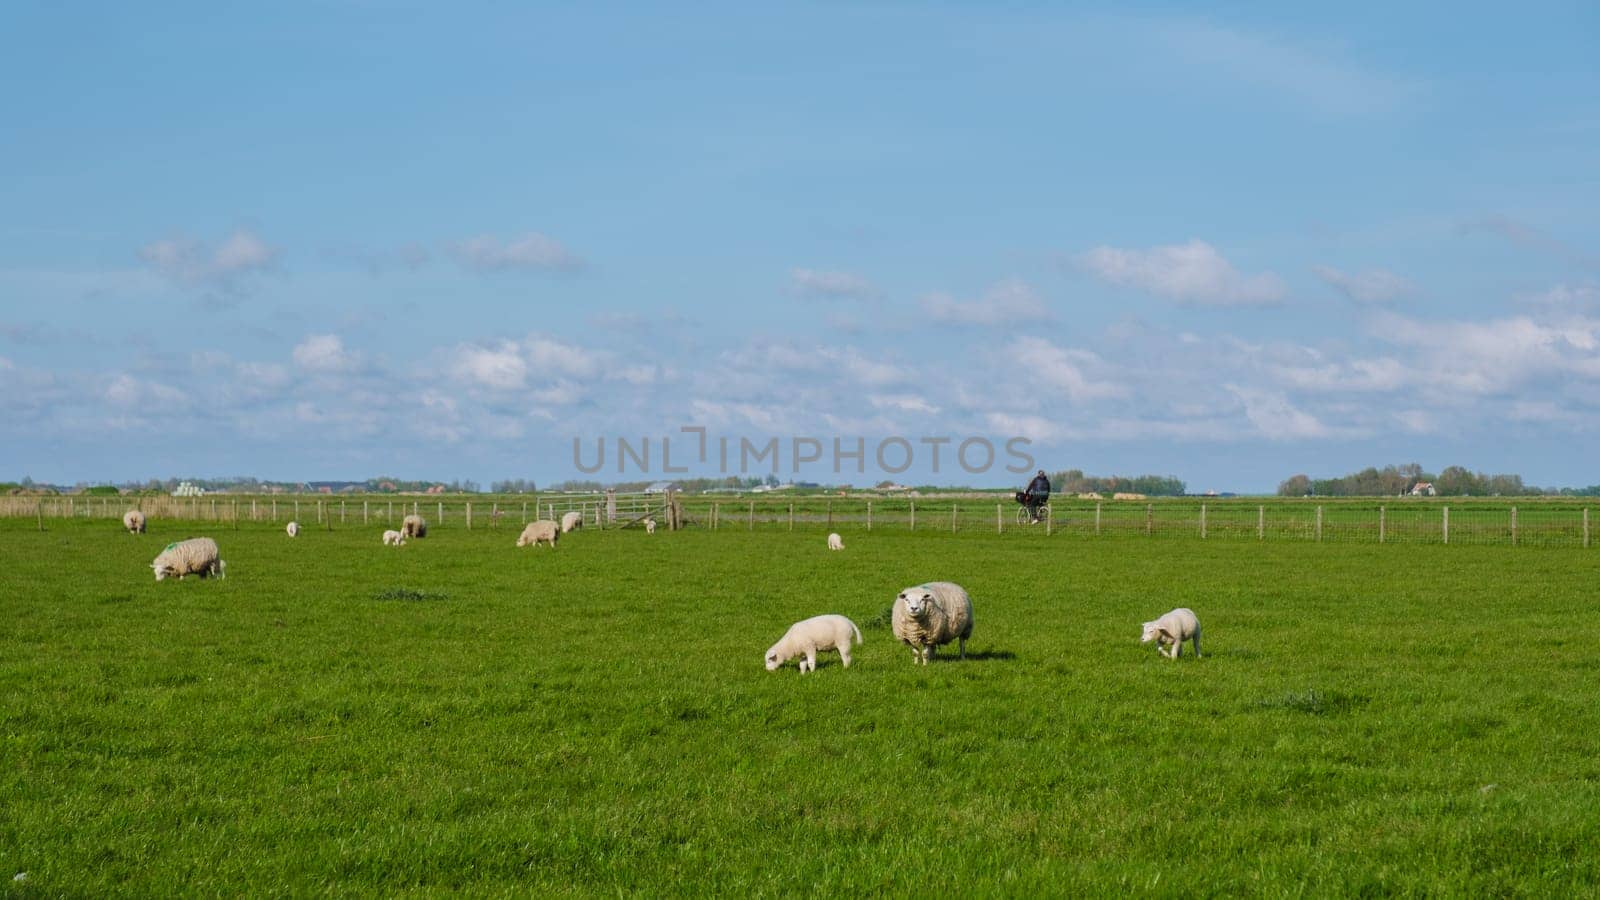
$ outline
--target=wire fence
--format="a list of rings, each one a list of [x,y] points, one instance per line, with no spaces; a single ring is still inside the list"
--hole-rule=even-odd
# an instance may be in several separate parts
[[[986,495],[924,498],[730,497],[677,495],[684,527],[714,530],[834,530],[1025,534],[1067,538],[1175,538],[1209,540],[1478,545],[1587,548],[1592,545],[1590,508],[1571,501],[1346,501],[1330,502],[1221,500],[1102,501],[1056,498],[1037,524],[1013,501]],[[51,518],[120,520],[126,510],[138,508],[152,521],[163,519],[218,522],[223,524],[300,522],[302,527],[343,527],[398,524],[408,513],[425,517],[431,528],[517,528],[536,518],[560,519],[565,513],[579,511],[586,527],[611,528],[634,526],[648,517],[665,517],[673,496],[665,494],[554,495],[476,499],[375,496],[344,497],[211,495],[199,497],[144,496],[140,497],[49,496],[0,498],[0,516],[36,518],[42,529]]]

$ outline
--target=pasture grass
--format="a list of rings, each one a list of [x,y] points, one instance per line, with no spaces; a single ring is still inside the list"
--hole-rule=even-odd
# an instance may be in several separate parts
[[[577,532],[552,550],[512,547],[517,529],[438,530],[399,549],[379,545],[381,526],[283,535],[277,526],[154,521],[147,536],[124,535],[115,523],[2,521],[0,540],[0,890],[11,896],[217,894],[963,894],[1573,894],[1600,887],[1600,725],[1594,607],[1600,555],[1574,550],[1073,538],[1069,536],[847,532],[844,553],[826,552],[821,532]],[[882,615],[898,589],[933,578],[960,581],[974,596],[977,627],[966,658],[914,668]],[[764,671],[761,654],[795,620],[827,611],[850,615],[867,638],[848,671],[826,653],[815,675]],[[153,582],[147,563],[168,541],[204,533],[218,538],[228,579]],[[1204,659],[1164,660],[1138,640],[1140,622],[1183,604],[1202,618]]]

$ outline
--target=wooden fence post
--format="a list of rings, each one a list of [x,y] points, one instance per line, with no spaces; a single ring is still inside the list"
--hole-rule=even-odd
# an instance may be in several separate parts
[[[1207,538],[1207,505],[1202,503],[1200,507],[1200,535],[1201,539]]]
[[[1153,536],[1153,504],[1147,504],[1146,529],[1147,536]]]
[[[866,530],[870,532],[872,527],[872,502],[869,500],[866,507]]]
[[[1258,540],[1264,540],[1264,505],[1258,505]]]
[[[294,515],[294,520],[297,521],[300,517],[298,499],[293,501]]]
[[[916,526],[915,503],[914,499],[909,501],[909,530],[914,531]]]
[[[827,503],[827,525],[830,531],[832,530],[834,520],[833,519],[833,509],[832,502],[830,499]]]
[[[1386,543],[1386,506],[1380,506],[1379,531],[1379,544]]]
[[[1045,515],[1046,527],[1047,525],[1046,532],[1047,537],[1053,535],[1053,509],[1048,507],[1047,506]]]
[[[470,531],[472,528],[472,506],[470,501],[467,501],[465,505],[465,521],[466,529]]]
[[[1319,542],[1322,541],[1323,533],[1323,507],[1319,504],[1316,508],[1315,529],[1315,540]]]
[[[957,533],[957,506],[953,502],[952,506],[951,523],[951,533],[953,534]]]
[[[238,502],[236,498],[232,503],[232,517],[234,530],[238,530],[239,515],[238,514]]]
[[[369,523],[369,501],[363,499],[362,521],[364,526]]]
[[[341,498],[340,513],[340,521],[342,525],[346,520],[346,501]]]
[[[1510,512],[1511,544],[1514,548],[1518,543],[1518,511],[1516,506],[1512,506]]]
[[[794,503],[791,501],[788,505],[788,530],[793,533],[794,527]]]
[[[1102,532],[1102,503],[1097,501],[1095,511],[1095,533],[1098,537]]]
[[[35,505],[38,531],[42,532],[45,530],[42,518],[42,510],[43,500],[38,500]]]
[[[996,508],[996,520],[997,534],[1003,534],[1002,504],[997,503]]]
[[[753,531],[754,517],[754,508],[755,504],[753,500],[749,502],[748,525],[748,530]]]
[[[1447,545],[1449,542],[1449,506],[1444,506],[1442,510],[1442,529],[1443,543]]]
[[[1582,518],[1583,547],[1587,549],[1590,545],[1590,533],[1589,512],[1589,508],[1584,508]]]
[[[273,522],[277,522],[278,520],[277,506],[276,499],[274,498],[271,505],[271,517]]]
[[[437,507],[437,522],[442,525],[444,521],[443,505],[441,500],[439,501]]]

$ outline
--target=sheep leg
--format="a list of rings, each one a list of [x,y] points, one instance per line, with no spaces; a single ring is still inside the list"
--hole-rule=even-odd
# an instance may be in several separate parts
[[[1193,636],[1193,646],[1195,658],[1198,659],[1202,658],[1200,647],[1200,642],[1201,632],[1198,623]]]
[[[814,672],[816,668],[816,651],[812,649],[806,652],[806,659],[807,667],[802,668],[803,672],[807,671]]]
[[[842,666],[848,668],[851,661],[848,638],[845,643],[838,648],[841,658]]]
[[[965,644],[966,638],[962,636],[959,640],[959,647],[960,659],[964,660],[965,656]]]

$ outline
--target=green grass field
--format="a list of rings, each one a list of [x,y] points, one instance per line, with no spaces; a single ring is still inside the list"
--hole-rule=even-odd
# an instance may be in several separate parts
[[[571,534],[557,551],[512,548],[517,529],[446,530],[397,550],[379,546],[377,526],[283,536],[279,525],[157,521],[139,538],[106,521],[0,520],[0,885],[12,896],[219,894],[953,894],[1579,895],[1600,891],[1600,639],[1593,628],[1600,555],[1580,550],[1309,543],[847,531],[845,553],[826,552],[821,530]],[[968,659],[916,668],[880,620],[898,588],[930,579],[958,580],[974,595],[976,628]],[[847,671],[829,654],[815,675],[764,671],[761,654],[796,619],[829,611],[851,616],[867,638]],[[201,532],[216,537],[229,564],[226,581],[153,582],[147,563],[166,542]],[[1207,658],[1167,661],[1137,642],[1140,622],[1181,604],[1200,614]]]

